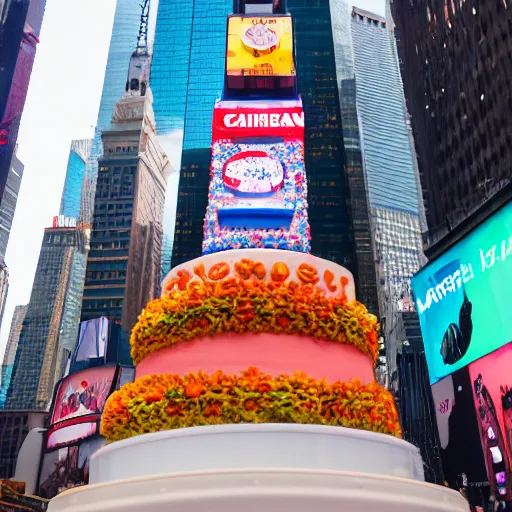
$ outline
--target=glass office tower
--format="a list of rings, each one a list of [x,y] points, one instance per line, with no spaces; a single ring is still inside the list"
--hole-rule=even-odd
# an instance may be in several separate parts
[[[211,118],[215,101],[220,98],[223,84],[226,37],[226,19],[233,9],[233,0],[197,0],[189,2],[176,2],[172,0],[159,0],[151,76],[156,122],[160,142],[171,160],[181,165],[172,266],[201,255],[204,213],[207,205],[211,142]],[[172,226],[166,225],[166,232],[172,231]],[[163,250],[171,250],[169,243]],[[169,256],[164,253],[164,261]],[[170,195],[177,192],[170,190]]]
[[[74,140],[71,144],[66,176],[64,185],[59,214],[69,218],[78,219],[80,211],[81,194],[86,170],[86,165],[90,155],[92,140]]]
[[[233,0],[197,1],[186,3],[177,3],[170,0],[160,0],[153,57],[152,76],[158,131],[161,138],[179,140],[179,132],[183,130],[182,147],[178,147],[181,159],[172,265],[176,265],[201,255],[201,247],[204,212],[207,206],[211,136],[211,117],[215,100],[221,97],[225,52],[226,16],[233,12]],[[330,16],[329,0],[320,0],[313,4],[305,0],[287,0],[286,9],[295,19],[296,63],[299,89],[304,105],[306,124],[305,153],[309,179],[309,206],[313,254],[329,259],[357,271],[354,259],[354,245],[345,174],[345,158]],[[161,142],[172,161],[168,146]],[[366,303],[372,302],[360,295]]]
[[[17,157],[17,147],[12,158],[3,197],[0,203],[0,262],[4,262],[12,225],[13,221],[24,170],[24,165]]]
[[[59,338],[61,323],[68,287],[71,266],[78,242],[78,232],[76,228],[57,228],[46,228],[45,230],[30,299],[20,336],[12,372],[12,377],[7,394],[6,409],[17,410],[46,410],[51,400],[55,383],[59,379],[62,355],[59,344]]]
[[[410,299],[409,289],[411,276],[423,265],[418,182],[407,122],[404,96],[395,48],[394,38],[390,37],[386,20],[374,14],[354,8],[352,12],[351,26],[356,80],[356,100],[361,129],[361,137],[365,172],[375,233],[376,255],[380,270],[380,277],[385,281],[392,303],[403,301],[404,294]]]

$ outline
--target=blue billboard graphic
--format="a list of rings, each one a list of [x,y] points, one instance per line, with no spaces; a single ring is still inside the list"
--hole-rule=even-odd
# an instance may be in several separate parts
[[[430,263],[413,277],[412,285],[423,337],[431,385],[464,366],[498,349],[512,340],[512,322],[510,318],[512,311],[512,203],[509,203],[436,260]]]

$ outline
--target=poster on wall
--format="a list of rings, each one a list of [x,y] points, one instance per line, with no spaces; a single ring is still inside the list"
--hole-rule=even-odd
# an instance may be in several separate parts
[[[290,16],[265,17],[250,17],[230,16],[228,20],[228,29],[226,71],[227,76],[280,76],[287,77],[296,75],[294,60],[293,47],[293,33],[292,20]]]
[[[509,319],[512,294],[512,202],[497,212],[445,253],[418,272],[411,280],[423,337],[431,384],[512,341],[512,323]]]
[[[511,477],[512,457],[512,342],[468,366],[473,389],[473,393],[488,476],[495,495],[508,500],[512,499],[512,481]]]

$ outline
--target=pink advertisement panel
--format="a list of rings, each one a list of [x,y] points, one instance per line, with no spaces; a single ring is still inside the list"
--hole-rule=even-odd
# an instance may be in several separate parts
[[[108,366],[88,369],[74,373],[62,380],[59,386],[54,403],[51,423],[54,424],[61,421],[80,417],[102,412],[105,403],[112,389],[112,386],[116,371],[116,366]]]
[[[488,477],[495,495],[501,499],[512,500],[512,481],[511,477],[512,455],[512,342],[502,348],[476,361],[469,365],[469,371],[473,389],[473,393],[480,430],[480,435],[485,458]]]

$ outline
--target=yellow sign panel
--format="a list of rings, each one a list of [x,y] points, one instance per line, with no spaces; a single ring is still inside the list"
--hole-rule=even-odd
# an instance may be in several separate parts
[[[295,68],[293,54],[293,33],[291,17],[286,16],[280,17],[230,17],[228,23],[228,34],[226,68],[227,76],[295,76]]]

